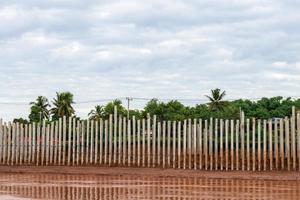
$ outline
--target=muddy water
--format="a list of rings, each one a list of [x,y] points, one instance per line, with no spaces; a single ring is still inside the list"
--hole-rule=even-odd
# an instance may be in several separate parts
[[[211,179],[162,177],[148,176],[143,177],[139,176],[102,176],[80,175],[61,175],[17,174],[0,174],[0,199],[93,199],[184,199],[275,199],[300,199],[300,181],[272,181],[250,180]]]

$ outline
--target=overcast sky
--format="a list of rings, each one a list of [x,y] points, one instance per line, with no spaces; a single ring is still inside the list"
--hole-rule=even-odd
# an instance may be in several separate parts
[[[32,101],[40,94],[52,99],[57,91],[70,91],[74,94],[76,102],[129,96],[151,98],[176,98],[203,99],[211,88],[219,87],[227,91],[227,99],[244,98],[253,98],[278,95],[300,97],[300,2],[295,0],[184,0],[125,0],[119,1],[105,0],[0,0],[0,116],[7,120],[20,116],[27,117],[30,107],[23,103]],[[79,116],[86,116],[88,112],[96,103],[75,105]],[[140,107],[143,101],[134,101],[133,106]]]

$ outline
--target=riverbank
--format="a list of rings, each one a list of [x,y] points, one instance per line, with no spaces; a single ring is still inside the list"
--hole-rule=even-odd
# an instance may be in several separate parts
[[[242,171],[216,171],[194,170],[167,169],[151,168],[141,168],[109,167],[102,167],[86,166],[82,167],[78,166],[0,166],[0,175],[4,173],[22,173],[33,174],[58,174],[81,175],[89,175],[122,176],[122,175],[141,176],[171,177],[205,178],[216,179],[229,179],[252,180],[271,180],[294,181],[300,181],[300,172],[294,171],[264,171],[260,172]]]

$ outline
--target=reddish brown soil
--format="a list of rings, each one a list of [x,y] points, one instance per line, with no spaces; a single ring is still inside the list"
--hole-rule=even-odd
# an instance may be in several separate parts
[[[271,172],[223,171],[176,170],[172,169],[136,168],[98,167],[93,167],[37,166],[0,166],[0,199],[53,199],[57,200],[96,199],[128,199],[132,200],[137,199],[206,199],[271,199],[299,199],[300,193],[300,172],[275,171]]]
[[[233,179],[256,180],[275,180],[296,181],[300,181],[300,172],[294,171],[263,171],[259,172],[243,171],[216,171],[194,170],[170,169],[148,168],[131,168],[109,167],[98,167],[86,166],[82,167],[64,166],[0,166],[0,173],[18,173],[51,174],[61,174],[84,175],[108,175],[117,176],[121,175],[144,176],[169,177],[182,177],[203,178],[226,179]]]

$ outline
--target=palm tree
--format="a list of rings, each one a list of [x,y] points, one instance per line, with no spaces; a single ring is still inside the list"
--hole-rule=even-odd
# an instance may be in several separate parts
[[[73,98],[73,94],[69,92],[64,92],[58,93],[57,91],[56,95],[56,99],[55,97],[52,102],[54,106],[51,110],[52,115],[53,113],[53,118],[57,119],[57,118],[65,116],[68,117],[72,116],[75,112],[74,108],[72,106],[73,102],[74,104]]]
[[[99,105],[98,105],[93,109],[92,109],[88,115],[90,119],[94,120],[98,120],[104,116],[104,107]]]
[[[215,111],[219,111],[223,110],[224,107],[226,103],[223,99],[225,97],[226,93],[225,91],[222,91],[218,88],[211,90],[211,96],[205,95],[210,101],[211,102],[207,104],[209,105],[211,110]]]
[[[42,121],[44,119],[49,119],[49,112],[48,107],[50,107],[50,106],[49,102],[47,98],[43,96],[38,96],[38,97],[35,102],[30,102],[31,108],[31,115],[34,119],[34,115],[36,119],[37,117],[38,119],[38,121]]]

